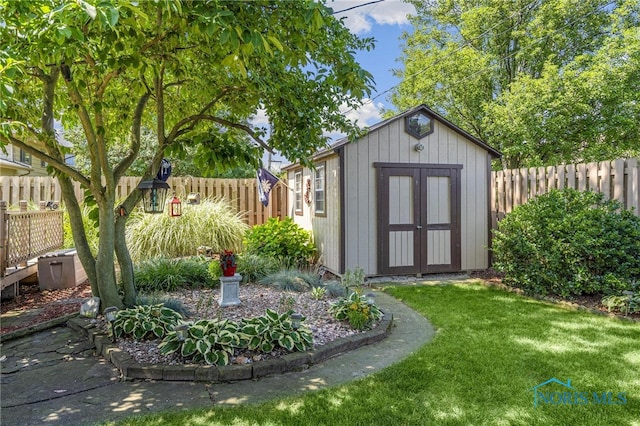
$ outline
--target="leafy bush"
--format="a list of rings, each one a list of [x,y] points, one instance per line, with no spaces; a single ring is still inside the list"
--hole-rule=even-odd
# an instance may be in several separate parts
[[[219,253],[226,249],[240,251],[242,244],[242,239],[247,229],[247,225],[242,221],[242,216],[236,212],[228,202],[222,199],[205,199],[198,205],[192,205],[184,206],[181,217],[175,218],[165,214],[132,214],[128,223],[127,234],[127,242],[132,258],[136,261],[153,257],[181,257],[195,255],[199,246],[210,246],[214,253]]]
[[[210,261],[202,257],[192,257],[179,259],[157,258],[144,262],[134,266],[134,279],[138,290],[144,292],[167,292],[174,291],[181,287],[213,287],[216,283],[211,277],[208,269]]]
[[[293,328],[293,324],[291,320],[292,310],[282,314],[279,314],[275,311],[267,309],[265,315],[250,319],[243,319],[241,323],[241,331],[247,336],[248,340],[247,348],[250,350],[258,350],[265,353],[271,352],[279,347],[284,348],[289,351],[305,351],[313,348],[313,339],[311,331],[302,325],[296,329]]]
[[[148,305],[138,306],[118,311],[114,323],[114,329],[117,337],[131,337],[138,341],[147,338],[162,338],[167,333],[182,319],[182,315],[160,304],[155,305]]]
[[[373,322],[379,320],[383,315],[379,308],[374,304],[368,304],[367,300],[357,292],[352,292],[350,295],[329,306],[329,312],[338,320],[343,321],[347,320],[354,329],[361,330],[370,327]]]
[[[247,341],[242,339],[238,324],[229,320],[212,320],[204,319],[188,325],[187,336],[184,342],[180,340],[175,330],[168,333],[159,346],[161,353],[166,354],[177,352],[184,358],[190,358],[195,362],[205,361],[207,364],[224,366],[228,364],[230,356],[234,354],[235,348],[246,347]]]
[[[293,269],[276,272],[266,276],[257,281],[259,284],[275,288],[284,291],[304,292],[310,290],[311,288],[320,286],[320,277],[314,274]]]
[[[94,208],[83,205],[81,210],[83,219],[83,223],[86,236],[91,251],[94,255],[98,252],[99,238],[99,232],[98,227],[89,217],[89,212]],[[65,210],[63,217],[64,239],[63,248],[74,248],[75,246],[73,239],[69,214]]]
[[[280,263],[274,258],[267,256],[256,254],[247,253],[238,257],[238,271],[242,276],[242,283],[255,282],[270,274],[277,272],[280,268]]]
[[[611,291],[628,290],[632,281],[640,278],[640,218],[622,209],[619,202],[604,200],[602,194],[565,189],[552,191],[516,208],[500,222],[493,238],[494,268],[505,273],[504,283],[524,290],[529,293],[542,294],[553,293],[565,297]]]
[[[316,252],[310,233],[295,224],[291,218],[288,217],[281,221],[277,218],[270,218],[265,224],[255,226],[248,231],[245,238],[245,249],[247,253],[254,254],[259,254],[272,257],[280,261],[284,265],[295,267],[306,266],[311,262]]]

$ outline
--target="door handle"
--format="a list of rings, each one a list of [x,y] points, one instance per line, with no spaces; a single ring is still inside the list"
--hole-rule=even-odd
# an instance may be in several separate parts
[[[418,229],[422,229],[422,226],[421,225],[417,225],[416,228]]]

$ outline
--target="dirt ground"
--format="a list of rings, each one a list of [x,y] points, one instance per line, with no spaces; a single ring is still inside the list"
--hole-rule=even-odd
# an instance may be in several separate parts
[[[14,313],[34,309],[41,309],[37,316],[18,326],[5,327],[0,320],[0,334],[4,334],[19,329],[39,324],[55,318],[76,312],[79,312],[82,302],[91,296],[91,290],[88,281],[75,287],[66,289],[45,290],[41,291],[37,282],[24,284],[20,284],[19,295],[15,298],[8,300],[2,300],[0,304],[0,314],[5,314],[10,311]]]

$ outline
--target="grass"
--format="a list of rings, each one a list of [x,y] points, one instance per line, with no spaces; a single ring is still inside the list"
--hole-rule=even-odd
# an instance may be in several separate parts
[[[486,424],[491,425],[640,425],[640,324],[568,309],[476,284],[404,287],[389,288],[388,292],[431,320],[438,330],[434,340],[409,357],[378,373],[342,386],[256,405],[163,413],[122,421],[122,425],[306,425],[312,423],[318,425],[444,425]],[[568,378],[577,392],[612,392],[613,397],[622,391],[626,396],[626,405],[533,405],[533,387],[553,377],[565,382]],[[564,392],[564,388],[555,384],[544,387],[546,392]]]

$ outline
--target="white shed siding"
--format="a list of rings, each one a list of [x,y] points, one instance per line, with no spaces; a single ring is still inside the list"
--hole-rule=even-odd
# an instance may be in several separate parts
[[[404,120],[400,118],[372,131],[354,144],[344,145],[345,189],[345,268],[350,270],[360,265],[368,275],[378,274],[377,229],[377,191],[376,172],[373,162],[406,163],[458,164],[463,166],[461,173],[461,266],[462,270],[481,269],[487,268],[488,225],[487,184],[489,171],[487,167],[487,151],[438,121],[434,119],[434,132],[420,141],[404,132]],[[418,153],[414,148],[417,143],[422,143],[425,149]]]
[[[310,206],[303,201],[303,214],[298,216],[295,212],[295,197],[294,188],[296,171],[302,170],[303,180],[303,196],[306,190],[307,179],[311,179],[311,197],[314,193],[314,171],[308,168],[300,168],[288,171],[288,184],[291,189],[288,208],[291,216],[296,224],[313,233],[314,242],[321,257],[321,263],[334,272],[338,272],[340,268],[340,193],[339,170],[339,158],[336,154],[317,163],[325,163],[325,204],[326,216],[315,216],[313,198]]]

